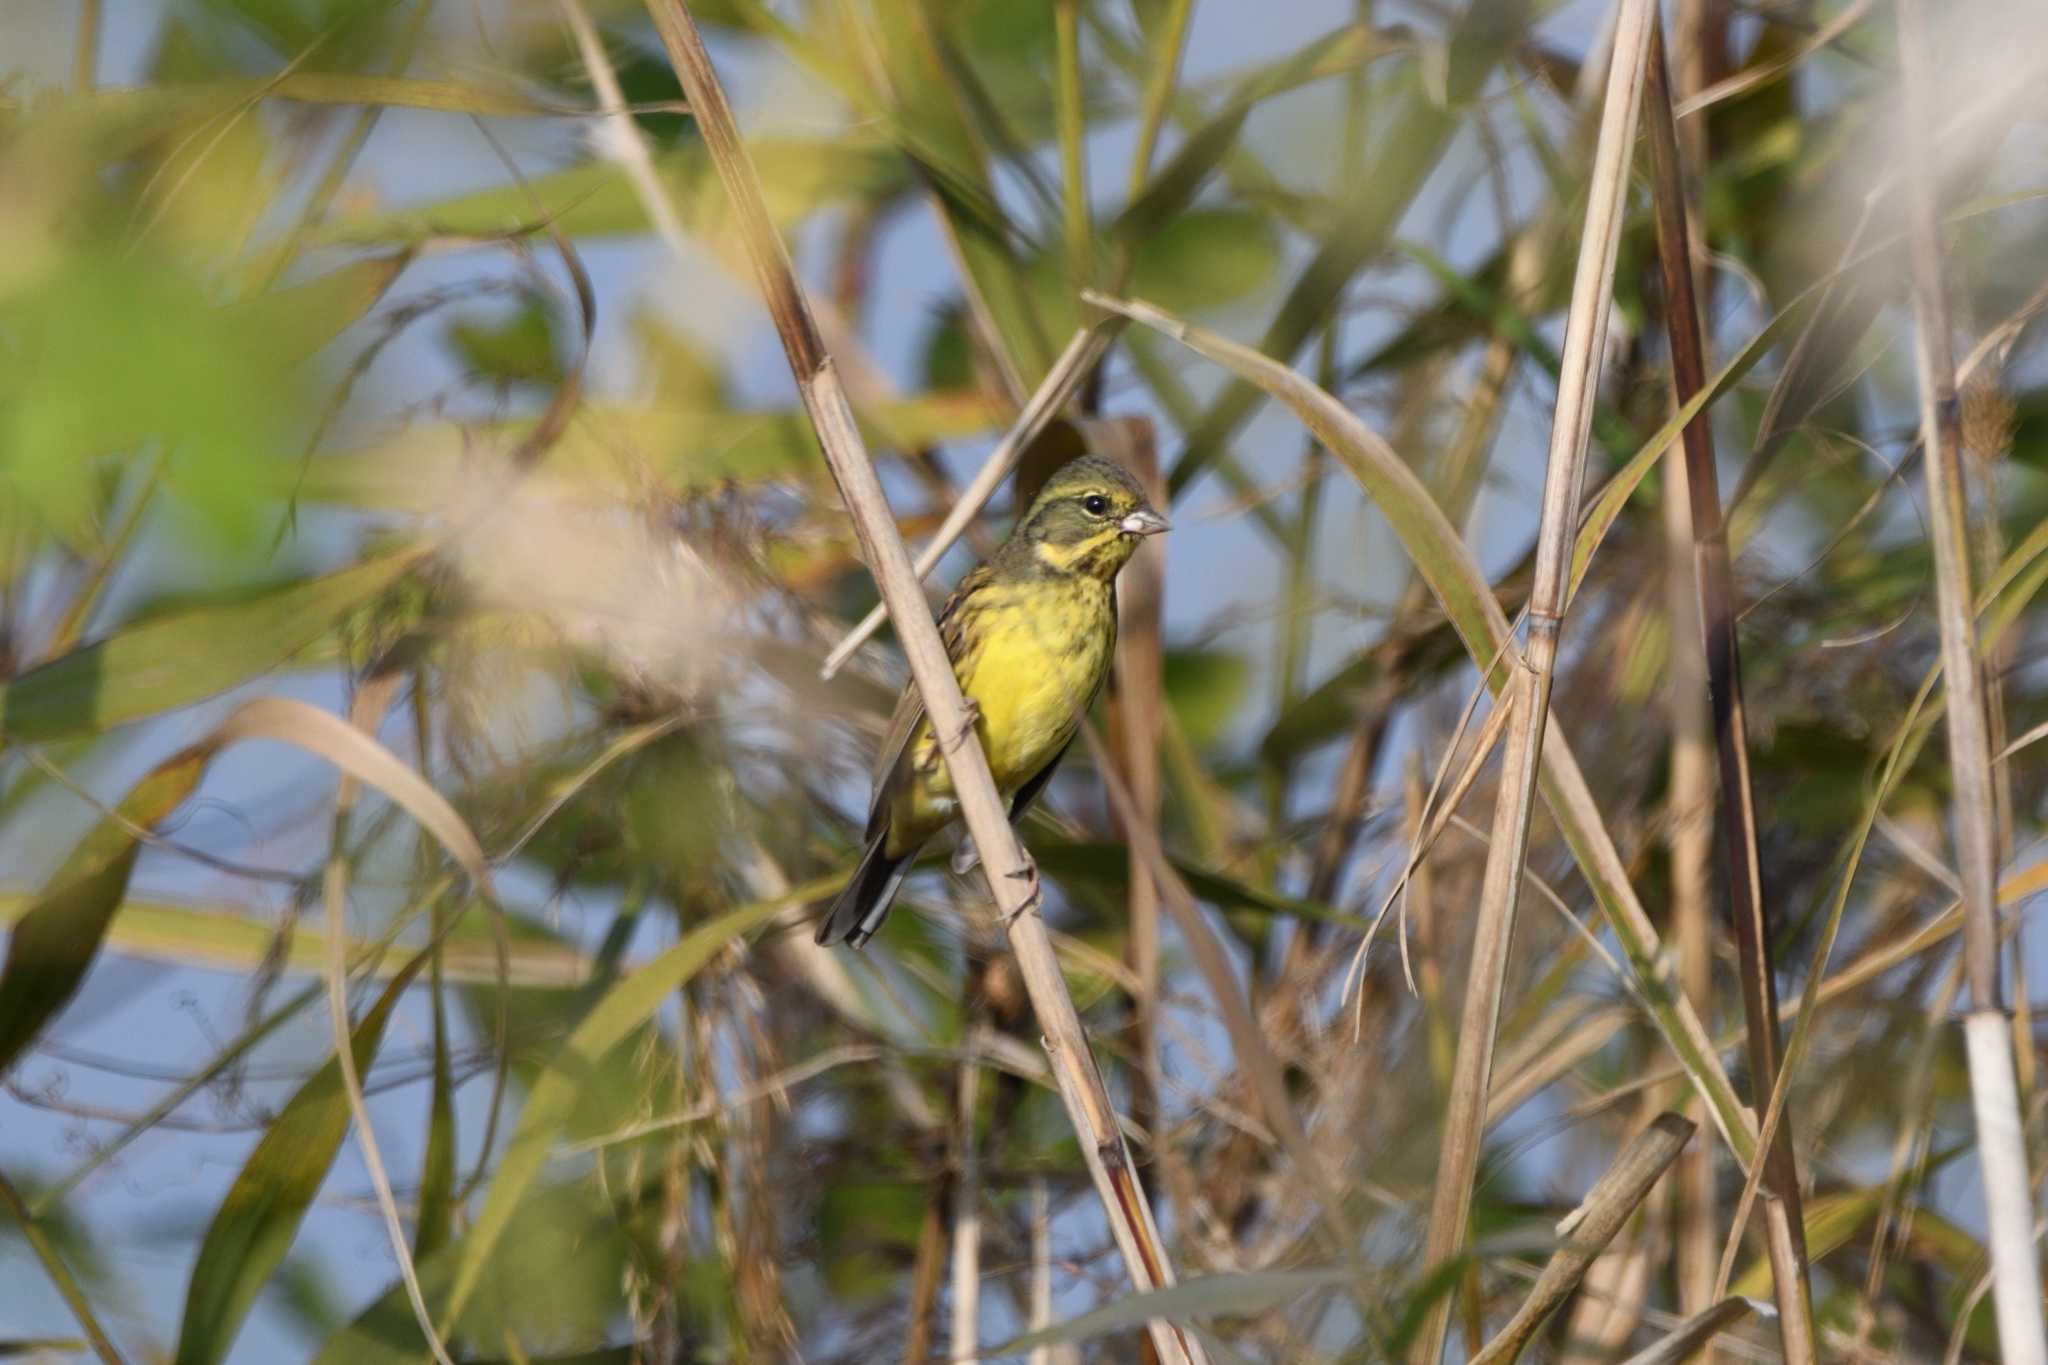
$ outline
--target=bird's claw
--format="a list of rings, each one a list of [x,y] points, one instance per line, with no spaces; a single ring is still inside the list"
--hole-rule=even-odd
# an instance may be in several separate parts
[[[972,696],[963,698],[965,704],[962,725],[945,738],[943,747],[948,754],[956,753],[975,730],[981,717],[981,709]]]
[[[1001,923],[1006,930],[1021,916],[1028,913],[1036,913],[1042,905],[1042,888],[1036,862],[1026,852],[1024,865],[1005,874],[1008,878],[1025,882],[1027,886],[1026,893],[1016,906],[1001,913]]]

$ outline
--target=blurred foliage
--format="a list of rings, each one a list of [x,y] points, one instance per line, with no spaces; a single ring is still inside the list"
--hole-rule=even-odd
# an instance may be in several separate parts
[[[135,7],[20,6],[0,17],[0,993],[0,1163],[45,1237],[0,1220],[10,1278],[75,1282],[134,1358],[420,1360],[427,1346],[350,1143],[349,1098],[320,1015],[333,885],[356,1055],[425,1304],[458,1361],[949,1359],[956,1202],[975,1151],[983,1347],[1050,1325],[1051,1360],[1137,1359],[1140,1320],[978,882],[929,859],[864,955],[815,951],[808,919],[855,851],[868,767],[902,673],[878,645],[828,683],[817,668],[874,591],[757,306],[722,187],[641,7],[393,0],[171,0]],[[1539,820],[1530,865],[1575,925],[1529,898],[1517,936],[1470,1274],[1416,1267],[1494,782],[1487,767],[1398,898],[1425,792],[1450,790],[1483,723],[1468,647],[1402,548],[1424,505],[1358,479],[1249,384],[1133,325],[1078,394],[1072,415],[1145,418],[1174,502],[1155,697],[1121,683],[1099,717],[1113,744],[1157,717],[1139,766],[1172,864],[1220,934],[1358,1242],[1332,1246],[1319,1188],[1287,1158],[1180,933],[1162,934],[1157,998],[1141,998],[1133,859],[1082,745],[1027,827],[1066,965],[1186,1286],[1173,1304],[1246,1361],[1391,1360],[1435,1298],[1453,1293],[1477,1341],[1514,1311],[1563,1214],[1638,1126],[1688,1093],[1652,1017],[1694,880],[1674,854],[1673,645],[1657,433],[1672,412],[1651,204],[1639,182],[1622,246],[1593,477],[1621,473],[1571,614],[1555,704],[1664,956],[1618,954],[1554,825]],[[723,0],[696,6],[907,533],[926,536],[1102,291],[1141,299],[1263,348],[1381,434],[1519,611],[1584,194],[1592,10],[1540,3],[1296,8],[1157,0]],[[1936,644],[1896,213],[1889,12],[1812,41],[1845,8],[1709,4],[1674,43],[1722,93],[1687,120],[1722,392],[1711,407],[1730,496],[1764,882],[1787,997],[1823,969],[1827,1005],[1791,1080],[1822,1341],[1844,1361],[1994,1360],[1965,1074],[1955,1036],[1945,750],[1928,697]],[[1951,105],[1995,130],[1942,147],[1958,356],[1986,341],[1963,395],[2002,727],[2006,875],[2021,908],[2041,879],[2048,413],[2039,279],[2047,262],[2039,81],[1993,80],[2048,38],[2018,7],[1998,22],[1954,19]],[[337,826],[331,774],[187,749],[231,695],[284,691],[339,710],[391,683],[393,705],[361,722],[449,799],[495,862],[497,899],[472,893],[381,796]],[[1689,1225],[1720,1248],[1742,1173],[1707,1130],[1711,1209],[1660,1194],[1541,1339],[1544,1360],[1619,1360],[1696,1307],[1678,1250]],[[176,1222],[174,1278],[126,1254],[154,1182],[199,1192]],[[1731,946],[1714,918],[1704,1021],[1735,1056],[1741,1022]],[[585,7],[630,114],[607,117],[567,15]],[[2042,1151],[2037,1030],[2021,1028],[2031,1150]],[[1059,99],[1059,14],[1072,4],[1081,98]],[[82,1331],[56,1297],[9,1341]],[[93,1024],[117,996],[137,1043],[114,1057]],[[1034,1234],[1046,1241],[1052,1319],[1033,1322]],[[1090,194],[1074,240],[1061,167],[1079,158]],[[1827,904],[1847,880],[1843,938],[1815,964]],[[183,995],[199,998],[209,1042],[167,1026]],[[1744,1253],[1732,1287],[1765,1296],[1769,1271]],[[1009,490],[970,543],[985,551],[1016,502]],[[1773,1329],[1747,1322],[1740,1351],[1768,1355]]]

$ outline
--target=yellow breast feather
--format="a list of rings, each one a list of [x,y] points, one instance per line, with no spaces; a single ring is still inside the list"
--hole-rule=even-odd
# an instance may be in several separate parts
[[[1106,677],[1116,639],[1113,590],[1110,584],[1078,580],[984,586],[971,606],[977,626],[969,635],[974,644],[955,661],[956,676],[978,712],[977,731],[998,788],[1008,797],[1052,762],[1070,741]],[[895,817],[906,841],[942,826],[956,813],[951,783],[927,720],[911,740],[915,777],[899,795]]]
[[[1088,581],[1022,585],[997,590],[1002,596],[989,604],[984,639],[959,670],[963,688],[980,709],[979,729],[997,785],[1008,794],[1054,759],[1072,737],[1105,678],[1115,638],[1109,585]]]

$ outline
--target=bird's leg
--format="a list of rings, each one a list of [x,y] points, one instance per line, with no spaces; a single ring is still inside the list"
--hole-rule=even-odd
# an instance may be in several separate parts
[[[1026,895],[1014,909],[1001,913],[1000,919],[1006,932],[1017,918],[1027,913],[1036,913],[1042,905],[1042,890],[1038,869],[1035,862],[1028,850],[1022,850],[1025,865],[1006,874],[1009,878],[1027,882]]]

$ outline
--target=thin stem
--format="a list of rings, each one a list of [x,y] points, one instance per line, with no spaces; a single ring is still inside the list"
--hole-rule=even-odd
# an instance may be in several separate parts
[[[1035,1178],[1029,1184],[1031,1264],[1029,1332],[1041,1332],[1052,1324],[1052,1294],[1049,1193],[1045,1179]],[[1028,1365],[1052,1365],[1052,1348],[1048,1346],[1034,1347]]]
[[[1623,1365],[1673,1365],[1697,1358],[1697,1352],[1717,1335],[1749,1314],[1755,1308],[1751,1300],[1730,1297],[1688,1319],[1672,1334],[1628,1359]]]
[[[950,1180],[943,1178],[934,1182],[927,1196],[911,1281],[908,1326],[904,1336],[904,1365],[926,1365],[930,1358],[938,1289],[941,1282],[940,1267],[946,1244],[946,1214],[950,1201]]]
[[[1057,121],[1062,171],[1062,207],[1070,280],[1074,288],[1084,287],[1090,280],[1092,251],[1086,163],[1085,128],[1078,28],[1078,0],[1059,0],[1055,8]]]
[[[123,1358],[98,1320],[82,1290],[57,1248],[16,1188],[4,1175],[0,1175],[0,1202],[14,1220],[51,1281],[86,1334],[95,1351],[106,1365],[122,1365]]]
[[[1154,46],[1143,97],[1143,105],[1138,134],[1127,179],[1127,197],[1135,201],[1147,182],[1159,137],[1171,108],[1176,90],[1193,0],[1172,0]]]
[[[1161,804],[1160,746],[1165,725],[1163,636],[1164,546],[1143,544],[1119,579],[1119,626],[1114,670],[1113,747],[1132,796],[1136,817],[1150,828],[1157,825]],[[1123,956],[1137,983],[1129,998],[1130,1044],[1135,1052],[1131,1073],[1131,1115],[1143,1132],[1155,1134],[1160,1120],[1161,1069],[1157,1018],[1160,977],[1160,910],[1158,889],[1141,851],[1134,845],[1128,850],[1127,934]],[[1123,462],[1158,507],[1164,505],[1165,489],[1158,462],[1156,435],[1149,419],[1132,418],[1101,425],[1122,435]],[[1181,1156],[1167,1143],[1153,1145],[1154,1162],[1178,1162]]]

